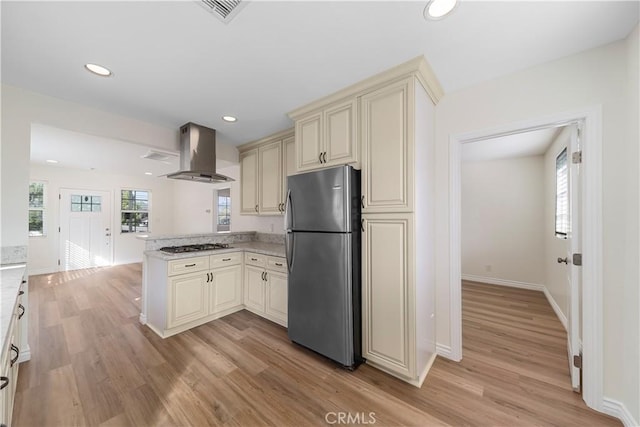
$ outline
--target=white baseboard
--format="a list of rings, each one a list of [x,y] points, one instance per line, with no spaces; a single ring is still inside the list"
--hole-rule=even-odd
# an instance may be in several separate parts
[[[465,280],[490,284],[524,289],[540,291],[544,290],[544,285],[503,279],[480,276],[464,274],[461,275],[462,280]]]
[[[448,359],[453,360],[452,354],[452,350],[450,346],[438,343],[436,343],[436,354],[443,357]]]
[[[58,271],[58,266],[52,267],[46,267],[34,269],[32,268],[27,264],[28,276],[34,275],[51,274],[59,272]]]
[[[636,427],[640,426],[640,423],[634,419],[632,415],[629,411],[624,404],[616,400],[604,397],[606,398],[603,398],[602,411],[604,413],[620,419],[625,427]]]
[[[568,322],[566,317],[545,285],[543,291],[547,299],[563,326],[566,332],[568,327]]]

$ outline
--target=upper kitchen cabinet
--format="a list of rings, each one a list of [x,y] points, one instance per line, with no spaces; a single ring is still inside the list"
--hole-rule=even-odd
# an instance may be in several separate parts
[[[356,116],[357,112],[357,100],[353,97],[324,106],[318,110],[303,113],[297,118],[293,112],[291,116],[295,121],[296,168],[297,172],[345,164],[352,164],[359,169],[359,154],[357,136]]]
[[[414,158],[413,130],[414,115],[413,100],[414,78],[409,78],[378,89],[361,96],[361,130],[363,174],[362,179],[362,201],[363,213],[376,212],[409,212],[413,210]]]
[[[241,214],[259,214],[258,193],[258,149],[253,149],[240,153],[241,181]]]
[[[286,191],[286,177],[290,174],[294,173],[293,164],[295,158],[293,130],[290,129],[259,140],[239,146],[241,173],[241,213],[256,215],[280,215],[284,212]]]

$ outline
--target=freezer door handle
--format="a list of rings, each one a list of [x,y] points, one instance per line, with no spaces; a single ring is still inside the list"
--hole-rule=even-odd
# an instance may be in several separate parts
[[[285,210],[285,226],[284,224],[285,231],[288,231],[292,229],[293,215],[292,209],[293,209],[291,201],[291,190],[288,190],[286,199]]]
[[[293,265],[293,251],[294,239],[294,235],[291,231],[286,233],[285,244],[286,256],[288,272],[291,273]]]

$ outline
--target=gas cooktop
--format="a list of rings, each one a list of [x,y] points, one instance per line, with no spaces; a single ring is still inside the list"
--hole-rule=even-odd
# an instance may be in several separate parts
[[[158,250],[162,251],[162,252],[174,254],[179,253],[194,252],[214,250],[221,249],[226,249],[233,248],[229,244],[223,243],[214,243],[212,244],[200,244],[177,246],[163,247]]]

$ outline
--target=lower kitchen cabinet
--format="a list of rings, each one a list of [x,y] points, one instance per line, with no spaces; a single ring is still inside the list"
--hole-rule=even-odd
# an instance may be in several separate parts
[[[287,280],[286,259],[252,253],[246,253],[245,258],[245,285],[244,304],[246,309],[281,325],[287,326],[288,318],[287,304],[288,284]]]
[[[148,294],[147,325],[160,336],[167,337],[239,310],[243,309],[242,286],[242,251],[223,254],[166,261],[156,258],[148,258],[148,283],[155,283],[158,287]]]
[[[261,313],[265,311],[265,290],[264,279],[265,269],[253,266],[246,266],[245,269],[244,303],[247,309],[256,312]]]
[[[233,265],[235,266],[224,267],[212,270],[213,276],[213,281],[210,290],[209,306],[212,313],[217,313],[243,305],[242,294],[242,265]]]
[[[22,303],[22,297],[23,291],[21,287],[9,325],[8,333],[5,347],[0,355],[0,425],[7,426],[11,425],[14,400],[17,385],[18,375],[18,359],[20,355],[20,351],[23,346],[21,342],[22,330],[22,319],[25,314],[25,309]]]
[[[202,318],[209,314],[208,302],[209,290],[208,284],[210,272],[194,272],[196,273],[183,274],[169,278],[169,299],[167,329],[173,328]]]
[[[417,258],[420,243],[415,241],[415,214],[394,213],[390,214],[363,214],[362,311],[363,357],[372,365],[417,386],[421,384],[435,358],[435,330],[433,320],[433,285],[426,274],[427,268],[416,268],[419,261],[424,267],[432,265],[428,257]]]

